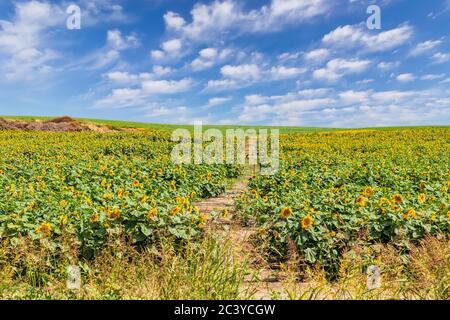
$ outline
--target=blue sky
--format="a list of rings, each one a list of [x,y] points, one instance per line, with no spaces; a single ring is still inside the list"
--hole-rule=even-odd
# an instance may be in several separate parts
[[[14,1],[0,0],[0,115],[58,115],[166,123],[192,123],[197,120],[212,124],[253,124],[343,127],[450,124],[450,0],[413,1],[407,0],[259,0],[245,1],[231,0],[201,1],[179,0],[146,0]],[[81,7],[81,30],[66,29],[67,8],[71,3]],[[371,30],[366,26],[367,9],[373,3],[381,8],[381,30]]]

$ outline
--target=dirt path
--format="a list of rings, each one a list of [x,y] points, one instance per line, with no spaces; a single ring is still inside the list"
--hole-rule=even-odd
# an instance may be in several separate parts
[[[219,216],[211,221],[211,232],[220,233],[232,240],[233,254],[235,258],[250,260],[251,273],[245,280],[244,290],[249,290],[254,293],[253,298],[257,300],[267,300],[277,296],[277,299],[286,297],[279,272],[270,268],[270,267],[259,254],[251,240],[252,235],[256,233],[257,229],[253,227],[244,227],[235,219],[236,209],[234,205],[235,198],[240,194],[248,190],[248,183],[250,178],[255,172],[256,168],[248,166],[246,166],[244,175],[228,190],[223,194],[217,197],[204,200],[195,204],[202,213],[208,214],[215,212]],[[247,156],[249,153],[249,149],[247,144],[246,150]],[[256,141],[250,141],[250,143],[256,143]]]

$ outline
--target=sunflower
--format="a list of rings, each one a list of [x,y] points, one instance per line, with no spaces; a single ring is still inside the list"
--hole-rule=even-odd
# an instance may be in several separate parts
[[[371,187],[369,186],[365,188],[363,192],[364,195],[369,197],[373,195],[374,193],[374,189]]]
[[[282,218],[286,218],[290,217],[293,213],[292,209],[287,207],[286,207],[281,210],[280,214]]]
[[[366,201],[365,197],[361,195],[362,196],[360,196],[356,199],[356,203],[361,207],[364,207],[366,203]]]
[[[182,209],[178,206],[174,207],[170,212],[170,213],[173,217],[174,216],[178,214],[181,210]]]
[[[253,190],[255,189],[251,190],[251,195],[256,196],[258,196],[258,194],[257,190]]]
[[[154,219],[157,215],[157,208],[152,208],[152,209],[148,211],[147,215],[147,219],[150,221]]]
[[[264,196],[263,199],[263,200],[266,204],[268,201],[268,196]]]
[[[99,218],[98,214],[94,214],[90,217],[90,221],[93,223],[94,223],[98,222]]]
[[[425,203],[426,199],[426,198],[425,194],[422,193],[418,195],[418,202],[421,204]]]
[[[303,230],[304,229],[305,230],[309,228],[313,225],[314,221],[313,218],[309,215],[305,216],[301,221],[301,225]]]
[[[402,195],[398,194],[396,194],[393,196],[393,200],[395,204],[401,204],[403,202],[403,198]]]
[[[226,208],[224,209],[223,210],[222,217],[226,219],[227,218],[229,214],[229,210]]]
[[[415,210],[413,209],[409,209],[403,216],[404,219],[407,219],[416,217],[416,215],[417,215]]]
[[[108,211],[108,217],[115,220],[120,218],[121,214],[120,209],[116,208],[113,209]]]
[[[140,184],[141,183],[137,180],[134,180],[133,182],[133,186],[138,187]]]
[[[50,236],[51,233],[53,229],[51,225],[49,223],[45,222],[46,223],[43,223],[36,228],[36,233],[40,234],[41,236],[46,237]]]

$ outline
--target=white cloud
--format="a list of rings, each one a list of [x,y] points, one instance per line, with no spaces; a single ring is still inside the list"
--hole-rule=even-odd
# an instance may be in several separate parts
[[[171,53],[175,53],[179,51],[182,47],[182,43],[180,39],[172,39],[162,43],[161,48],[166,52],[170,54]]]
[[[282,29],[285,25],[305,23],[316,17],[326,14],[333,5],[328,1],[322,0],[272,0],[270,4],[246,12],[240,2],[232,0],[225,0],[223,1],[214,1],[209,4],[205,4],[197,3],[191,11],[192,22],[187,24],[183,18],[177,14],[169,12],[165,15],[166,26],[168,30],[177,31],[183,37],[195,41],[202,42],[213,38],[218,35],[222,35],[232,30],[242,33],[267,32],[273,32]]]
[[[292,67],[278,66],[276,67],[272,67],[271,72],[272,79],[277,80],[282,80],[287,79],[294,78],[301,74],[306,72],[306,69],[302,68]]]
[[[441,44],[442,44],[442,41],[440,40],[427,40],[429,41],[422,42],[418,44],[417,45],[414,49],[411,50],[410,55],[413,56],[418,56],[423,54],[432,50]]]
[[[397,81],[404,83],[409,82],[411,82],[415,80],[416,79],[415,75],[414,75],[410,73],[403,73],[405,74],[401,74],[396,77]]]
[[[164,16],[164,20],[166,25],[168,29],[179,30],[185,26],[186,22],[181,16],[176,13],[168,11]]]
[[[64,11],[59,7],[46,2],[34,1],[15,3],[15,11],[11,21],[0,20],[0,56],[2,60],[0,67],[0,71],[3,75],[3,79],[14,81],[25,80],[33,80],[48,73],[54,68],[49,64],[60,56],[56,51],[51,49],[44,39],[44,33],[48,28],[53,27],[64,21]]]
[[[215,97],[210,99],[209,98],[208,105],[210,107],[218,106],[230,101],[233,98],[229,97]]]
[[[401,64],[398,62],[380,62],[377,66],[379,69],[383,71],[387,71],[395,68],[399,66]]]
[[[432,59],[435,64],[441,64],[450,61],[450,53],[446,53],[438,52],[432,56]]]
[[[185,78],[177,81],[175,80],[151,80],[143,81],[141,85],[143,93],[147,95],[151,95],[158,94],[156,95],[167,94],[175,94],[187,91],[191,88],[193,84],[193,80],[189,78]]]
[[[336,81],[347,75],[360,73],[364,71],[368,68],[371,63],[369,60],[363,60],[353,59],[349,60],[343,59],[333,59],[327,63],[325,68],[318,69],[313,72],[313,77],[319,80]]]
[[[124,50],[137,47],[140,45],[139,42],[138,38],[133,34],[122,36],[122,32],[116,29],[115,29],[113,30],[108,30],[107,33],[107,44],[111,47],[117,50]]]
[[[436,80],[440,79],[445,78],[446,74],[428,74],[423,76],[422,75],[421,80],[429,81]]]
[[[330,53],[328,49],[322,48],[314,50],[313,50],[305,54],[305,59],[312,61],[322,61],[329,57]]]
[[[225,77],[230,78],[236,80],[260,80],[261,72],[259,68],[256,64],[244,64],[242,65],[238,65],[234,66],[230,65],[223,66],[221,69],[221,74]]]
[[[351,25],[341,26],[324,36],[322,40],[325,45],[342,48],[359,48],[371,52],[377,52],[391,50],[404,44],[413,36],[413,28],[406,24],[393,29],[375,34],[371,33],[364,25]]]
[[[228,59],[232,55],[232,50],[227,48],[223,49],[211,48],[206,48],[201,50],[200,50],[198,58],[197,58],[191,62],[191,66],[194,71],[200,71],[208,69]]]
[[[239,82],[234,80],[228,79],[222,79],[220,80],[209,80],[207,84],[205,89],[208,90],[217,91],[233,89],[238,87],[238,86],[242,87]]]
[[[179,39],[171,39],[166,41],[161,44],[161,50],[154,50],[150,51],[150,55],[153,60],[158,61],[173,59],[179,58],[182,54],[183,42]]]
[[[358,127],[404,125],[412,125],[428,123],[446,123],[450,116],[450,93],[438,89],[417,91],[377,91],[373,90],[359,91],[344,91],[340,92],[330,88],[320,88],[316,89],[308,89],[298,92],[290,92],[283,96],[265,96],[257,95],[247,96],[244,106],[240,108],[240,113],[237,120],[241,123],[262,123],[274,125],[311,125],[333,127]]]
[[[164,51],[160,50],[153,50],[150,52],[152,59],[157,60],[162,60],[165,56],[165,55]]]

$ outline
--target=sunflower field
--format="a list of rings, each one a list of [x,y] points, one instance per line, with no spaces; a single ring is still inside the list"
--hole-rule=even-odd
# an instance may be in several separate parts
[[[338,272],[340,260],[344,252],[356,246],[365,247],[375,258],[377,245],[389,243],[406,253],[412,244],[416,243],[427,235],[448,235],[450,226],[450,130],[443,128],[364,130],[311,133],[281,136],[281,165],[278,173],[271,176],[256,175],[250,180],[249,191],[237,198],[237,205],[241,220],[247,224],[255,224],[258,228],[257,240],[265,244],[266,251],[272,259],[279,260],[285,259],[292,243],[307,265],[318,264],[333,274]]]
[[[0,133],[0,239],[6,240],[13,248],[23,237],[37,242],[43,239],[57,249],[59,245],[58,239],[68,235],[77,238],[83,257],[96,256],[111,234],[125,234],[135,244],[150,245],[155,243],[162,237],[171,237],[180,241],[192,240],[201,236],[207,218],[192,205],[193,201],[203,198],[216,196],[224,191],[229,180],[239,176],[241,170],[235,166],[223,165],[177,166],[171,163],[170,155],[173,145],[170,141],[170,132],[149,130],[142,133],[57,133],[4,131]]]

